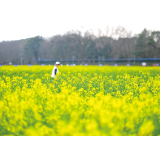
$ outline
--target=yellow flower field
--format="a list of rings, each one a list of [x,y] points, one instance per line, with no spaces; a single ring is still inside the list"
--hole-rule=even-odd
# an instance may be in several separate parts
[[[98,66],[60,66],[58,76],[53,80],[51,77],[53,66],[16,66],[2,66],[0,69],[0,135],[35,136],[86,136],[149,136],[160,135],[160,67],[134,67],[118,66],[120,67]]]

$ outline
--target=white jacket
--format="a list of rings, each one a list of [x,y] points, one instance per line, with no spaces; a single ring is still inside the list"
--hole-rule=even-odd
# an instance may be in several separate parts
[[[55,76],[58,72],[58,69],[55,65],[52,71],[51,77],[55,78]]]

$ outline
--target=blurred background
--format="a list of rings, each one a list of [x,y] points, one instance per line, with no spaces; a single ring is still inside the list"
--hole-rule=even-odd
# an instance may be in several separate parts
[[[56,61],[60,61],[64,65],[129,65],[140,65],[145,64],[152,66],[159,66],[160,58],[160,30],[159,32],[160,24],[91,24],[0,24],[0,65],[26,65],[30,64],[37,65],[43,64],[48,65],[53,65]]]

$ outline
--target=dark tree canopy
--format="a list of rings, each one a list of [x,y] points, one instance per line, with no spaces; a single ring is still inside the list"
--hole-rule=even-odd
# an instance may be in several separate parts
[[[25,44],[24,49],[25,54],[29,54],[33,55],[35,59],[38,59],[39,49],[40,45],[42,41],[42,37],[38,36],[28,39],[27,43]]]

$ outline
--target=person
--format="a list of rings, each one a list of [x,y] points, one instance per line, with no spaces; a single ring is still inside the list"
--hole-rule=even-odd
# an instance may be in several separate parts
[[[60,62],[56,62],[51,75],[52,78],[55,78],[57,73],[58,73],[58,68],[60,64]]]

